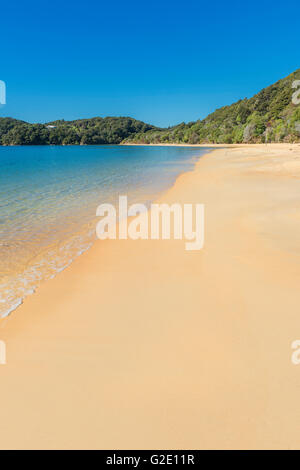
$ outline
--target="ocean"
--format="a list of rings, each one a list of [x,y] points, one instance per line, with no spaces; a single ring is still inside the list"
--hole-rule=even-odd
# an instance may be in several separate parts
[[[173,184],[176,178],[180,173],[191,170],[200,156],[207,152],[205,148],[150,146],[108,146],[46,146],[0,147],[0,317],[6,316],[21,304],[24,298],[35,291],[41,282],[52,277],[65,268],[78,256],[90,247],[96,239],[96,208],[103,203],[117,203],[120,195],[127,195],[129,204],[139,202],[148,205]]]

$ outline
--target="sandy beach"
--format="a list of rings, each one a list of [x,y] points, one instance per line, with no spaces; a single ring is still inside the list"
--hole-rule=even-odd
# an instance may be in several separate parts
[[[205,203],[205,245],[202,251],[187,252],[184,248],[184,241],[148,240],[99,241],[63,272],[46,282],[11,315],[0,321],[0,340],[6,341],[7,365],[0,365],[0,449],[7,449],[251,449],[299,449],[300,415],[299,397],[300,383],[300,366],[293,365],[291,343],[300,338],[300,144],[269,144],[261,145],[222,146],[201,158],[192,172],[182,174],[161,199],[166,203]]]

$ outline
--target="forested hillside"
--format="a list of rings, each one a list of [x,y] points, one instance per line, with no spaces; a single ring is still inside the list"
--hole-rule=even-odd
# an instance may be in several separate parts
[[[85,119],[73,121],[66,121],[62,120],[44,124],[31,124],[10,118],[0,118],[0,145],[77,145],[135,143],[188,143],[192,144],[203,143],[239,143],[284,142],[300,142],[300,106],[292,103],[292,96],[295,91],[292,87],[293,82],[300,79],[300,68],[296,72],[266,88],[250,99],[245,98],[229,106],[222,107],[204,119],[195,122],[185,123],[166,129],[159,128],[128,117],[113,117]]]
[[[52,122],[45,124],[31,124],[13,119],[9,118],[0,118],[0,143],[3,145],[78,145],[118,144],[133,134],[144,133],[155,128],[152,126],[128,117],[111,117],[101,118],[97,118],[68,121],[61,120]]]
[[[250,99],[243,99],[231,105],[220,108],[203,120],[192,122],[187,124],[183,123],[171,128],[162,131],[158,131],[154,129],[131,136],[127,141],[150,143],[158,142],[167,143],[228,143],[284,142],[291,142],[300,141],[300,105],[293,104],[292,96],[295,91],[292,87],[293,82],[300,79],[300,69],[289,76],[266,88]]]

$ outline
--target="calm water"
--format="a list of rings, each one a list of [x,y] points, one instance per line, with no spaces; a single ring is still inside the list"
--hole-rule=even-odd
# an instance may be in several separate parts
[[[195,162],[206,150],[197,148],[179,147],[91,146],[87,147],[0,147],[0,316],[4,316],[17,307],[25,296],[33,292],[42,280],[50,278],[70,264],[74,258],[91,246],[95,239],[96,209],[99,204],[106,202],[116,203],[120,194],[128,194],[128,203],[139,202],[149,204],[159,193],[172,185],[179,173],[190,170]]]

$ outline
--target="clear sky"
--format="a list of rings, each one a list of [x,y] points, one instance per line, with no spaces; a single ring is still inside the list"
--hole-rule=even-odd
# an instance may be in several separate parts
[[[131,116],[156,125],[166,126],[202,118],[216,108],[251,95],[300,67],[300,0],[273,1],[267,0],[238,1],[166,0],[137,1],[113,0],[72,0],[39,0],[11,1],[0,4],[0,42],[1,46],[0,79],[7,83],[7,105],[0,109],[0,116],[9,116],[33,122],[44,122],[60,118],[71,119],[98,116]]]

